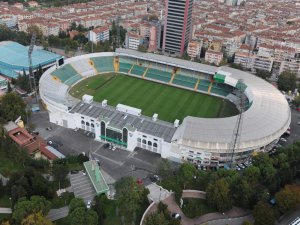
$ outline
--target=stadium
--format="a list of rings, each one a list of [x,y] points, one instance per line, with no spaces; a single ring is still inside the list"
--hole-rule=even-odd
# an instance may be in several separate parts
[[[9,41],[0,42],[0,74],[4,75],[10,78],[17,78],[20,74],[22,75],[24,69],[28,73],[29,69],[28,48],[22,45],[15,42]],[[44,69],[52,66],[56,64],[57,60],[61,59],[62,56],[40,49],[34,49],[32,53],[32,67],[34,72],[40,65]]]
[[[248,73],[227,67],[216,67],[150,53],[143,53],[126,49],[117,49],[116,52],[96,53],[78,56],[66,60],[64,65],[51,67],[42,75],[39,86],[40,95],[49,113],[50,122],[72,129],[79,128],[94,133],[95,139],[102,142],[110,142],[122,148],[132,151],[137,147],[160,154],[164,158],[179,162],[190,161],[199,165],[221,167],[230,162],[232,156],[235,161],[239,162],[260,151],[269,151],[290,126],[291,114],[289,106],[284,96],[273,86],[269,83]],[[239,104],[238,91],[245,97],[245,110],[242,114],[242,119],[238,140],[233,152],[232,143],[234,132],[239,116]]]

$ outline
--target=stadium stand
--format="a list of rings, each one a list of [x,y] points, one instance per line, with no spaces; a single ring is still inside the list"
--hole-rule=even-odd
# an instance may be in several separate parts
[[[142,66],[136,65],[134,65],[133,68],[132,68],[130,73],[135,75],[142,76],[146,70],[147,68]]]
[[[76,75],[78,75],[77,71],[69,64],[67,64],[62,67],[58,69],[53,72],[52,73],[53,76],[55,76],[61,80],[61,82],[65,83],[67,81],[71,78]]]
[[[207,92],[210,84],[210,81],[201,79],[199,82],[197,89],[201,91]]]
[[[172,75],[172,73],[164,71],[159,70],[157,69],[149,68],[146,74],[146,78],[149,78],[164,82],[168,83],[171,79]]]
[[[121,62],[119,64],[119,72],[128,73],[132,67],[133,65],[129,63]]]
[[[113,56],[111,57],[99,57],[91,58],[91,59],[93,62],[96,69],[99,73],[104,72],[111,72],[115,71],[114,68],[114,58]]]
[[[83,60],[76,62],[70,63],[72,66],[77,72],[78,73],[82,75],[83,76],[87,76],[96,74],[97,71],[96,70],[91,64],[90,61],[90,59],[83,59]]]
[[[197,81],[197,79],[192,77],[184,76],[180,74],[176,74],[173,80],[173,84],[174,84],[190,88],[194,88]]]

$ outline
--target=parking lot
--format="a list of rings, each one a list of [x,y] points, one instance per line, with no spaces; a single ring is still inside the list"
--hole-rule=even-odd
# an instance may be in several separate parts
[[[32,113],[30,120],[35,126],[34,130],[38,132],[41,137],[48,141],[50,140],[63,145],[58,147],[58,150],[65,155],[80,154],[78,153],[85,152],[94,159],[99,160],[103,174],[108,184],[112,183],[120,178],[124,176],[132,176],[138,178],[142,178],[145,184],[149,184],[150,182],[148,175],[155,172],[155,164],[160,159],[160,155],[141,149],[131,152],[121,149],[112,150],[103,147],[103,143],[95,141],[93,137],[89,137],[81,130],[76,131],[55,125],[49,122],[48,112],[44,111]],[[51,127],[51,130],[46,130],[47,127]]]

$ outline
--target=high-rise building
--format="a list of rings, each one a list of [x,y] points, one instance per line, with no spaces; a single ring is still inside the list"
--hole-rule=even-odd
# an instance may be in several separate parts
[[[191,37],[192,27],[192,14],[193,0],[166,0],[165,17],[164,35],[163,42],[163,51],[166,53],[181,55],[184,53],[188,45],[189,41]]]

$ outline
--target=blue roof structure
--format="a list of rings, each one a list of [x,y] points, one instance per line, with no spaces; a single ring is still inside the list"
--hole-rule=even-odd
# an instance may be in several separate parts
[[[18,71],[22,71],[24,68],[27,72],[29,69],[28,48],[18,43],[9,41],[0,42],[0,73],[9,77],[14,78],[18,76]],[[40,49],[34,49],[32,53],[32,59],[33,69],[38,69],[39,65],[43,66],[54,63],[59,59],[63,57],[60,55]]]

